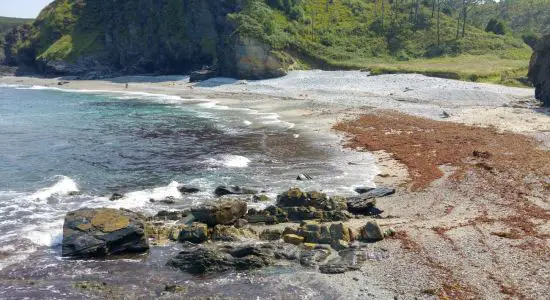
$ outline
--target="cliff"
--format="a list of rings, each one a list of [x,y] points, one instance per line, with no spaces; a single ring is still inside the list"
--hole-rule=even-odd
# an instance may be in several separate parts
[[[534,48],[534,52],[531,59],[529,71],[529,78],[535,87],[536,88],[535,97],[543,102],[544,105],[550,107],[550,35],[548,35],[539,40]]]
[[[327,69],[362,68],[373,60],[403,60],[461,54],[482,55],[489,52],[505,55],[529,50],[526,45],[513,37],[490,34],[478,28],[467,26],[468,34],[463,38],[456,38],[456,24],[451,12],[442,14],[439,31],[429,3],[386,5],[382,14],[379,4],[368,1],[267,0],[56,0],[45,8],[32,25],[24,25],[10,31],[5,38],[5,63],[15,66],[32,68],[43,75],[77,75],[94,78],[128,74],[150,73],[165,74],[182,73],[212,65],[219,75],[251,79],[281,76],[290,68],[318,68]],[[441,31],[440,44],[435,35]]]

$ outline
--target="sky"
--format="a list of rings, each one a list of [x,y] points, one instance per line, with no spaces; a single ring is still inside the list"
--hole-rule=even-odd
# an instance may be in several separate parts
[[[36,18],[41,10],[47,5],[54,0],[0,0],[0,16],[12,17],[25,18]]]

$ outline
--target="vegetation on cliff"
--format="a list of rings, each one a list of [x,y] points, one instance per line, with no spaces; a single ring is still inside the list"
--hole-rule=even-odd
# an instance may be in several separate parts
[[[44,9],[30,29],[7,40],[11,51],[9,55],[13,64],[32,61],[42,73],[82,73],[97,69],[104,73],[180,73],[206,65],[216,65],[222,74],[252,78],[277,76],[286,69],[299,68],[344,69],[372,69],[378,73],[401,71],[416,72],[459,79],[492,81],[515,84],[516,74],[526,73],[530,48],[513,35],[498,35],[484,30],[486,26],[478,27],[469,25],[469,19],[461,17],[462,8],[447,0],[377,1],[353,0],[248,0],[217,1],[167,0],[157,4],[144,0],[115,2],[111,1],[57,0]],[[473,56],[484,62],[494,62],[491,67],[483,67],[480,74],[469,70]]]

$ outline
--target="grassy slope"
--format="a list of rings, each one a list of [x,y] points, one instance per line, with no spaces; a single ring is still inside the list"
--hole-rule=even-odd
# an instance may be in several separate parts
[[[87,6],[79,6],[79,3],[72,0],[58,0],[46,7],[39,15],[35,23],[40,25],[36,26],[33,35],[33,39],[37,46],[37,59],[45,58],[51,60],[60,60],[73,61],[82,55],[99,51],[103,48],[101,27],[94,23],[100,19],[93,10],[92,6],[88,5],[88,12],[78,15]]]
[[[0,35],[2,35],[8,31],[10,29],[16,26],[21,25],[26,23],[30,23],[34,20],[32,19],[13,18],[7,17],[1,17],[0,15]]]
[[[247,35],[256,36],[273,45],[276,50],[289,52],[302,59],[299,68],[330,66],[340,68],[371,69],[376,73],[413,72],[466,80],[485,81],[514,85],[521,85],[517,78],[525,76],[531,51],[522,41],[511,36],[498,36],[468,25],[465,38],[456,39],[456,20],[442,13],[441,30],[441,44],[437,45],[436,19],[431,17],[430,7],[421,7],[422,22],[414,27],[409,21],[411,8],[403,5],[394,15],[390,3],[385,3],[385,23],[381,25],[381,5],[375,6],[374,2],[359,0],[335,0],[329,5],[326,0],[303,0],[294,8],[294,13],[270,7],[260,0],[251,0],[244,11],[232,17],[241,25],[240,30]]]

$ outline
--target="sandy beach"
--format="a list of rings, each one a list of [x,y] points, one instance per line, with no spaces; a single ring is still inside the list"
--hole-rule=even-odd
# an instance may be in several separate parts
[[[214,79],[191,85],[185,76],[142,77],[136,76],[94,81],[86,81],[63,78],[49,79],[25,77],[1,77],[0,84],[47,87],[88,92],[144,93],[174,95],[186,99],[214,101],[218,104],[278,114],[281,121],[292,123],[299,136],[317,147],[334,149],[336,159],[348,164],[351,172],[360,172],[362,164],[371,163],[374,154],[378,173],[373,180],[377,186],[395,187],[398,191],[394,195],[377,199],[377,207],[385,211],[377,221],[384,228],[396,230],[395,236],[372,245],[373,253],[384,253],[385,259],[369,261],[360,270],[338,275],[303,273],[281,278],[292,282],[298,275],[334,291],[335,298],[344,299],[503,299],[545,299],[550,292],[550,261],[547,253],[550,247],[550,176],[548,172],[550,140],[550,110],[539,107],[533,96],[535,90],[432,78],[414,74],[371,76],[363,72],[295,71],[282,78],[258,81],[239,81],[228,79]],[[490,153],[487,157],[472,157],[470,149],[460,160],[447,159],[443,156],[430,161],[439,173],[419,188],[415,187],[422,165],[402,151],[404,143],[414,153],[415,143],[432,138],[441,142],[427,145],[422,154],[436,152],[457,155],[451,148],[462,147],[456,137],[465,136],[462,132],[474,130],[470,141],[472,149]],[[405,139],[413,134],[415,126],[425,129],[441,126],[441,130]],[[506,169],[505,145],[508,141],[519,147],[509,147],[511,166],[517,173]],[[384,136],[397,142],[371,144],[370,134]],[[365,219],[350,220],[350,227],[359,227]],[[364,123],[355,120],[366,115],[376,115]],[[535,158],[523,160],[522,151]]]

